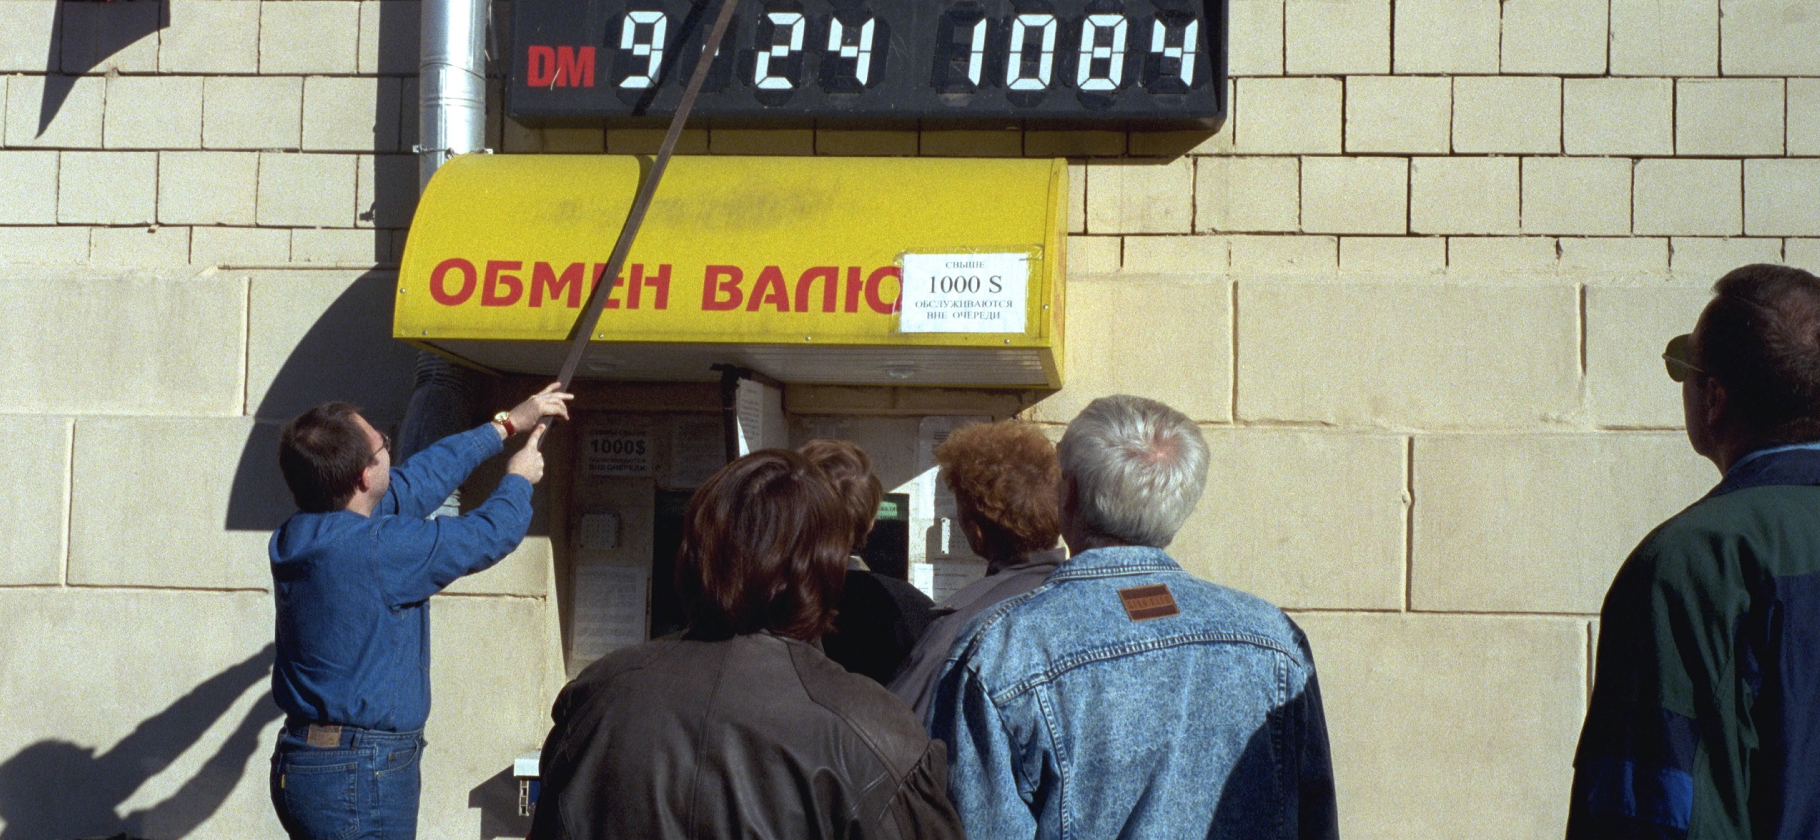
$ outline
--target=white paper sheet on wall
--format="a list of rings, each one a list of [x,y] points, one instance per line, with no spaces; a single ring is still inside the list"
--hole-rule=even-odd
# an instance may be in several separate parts
[[[646,640],[646,610],[649,570],[644,567],[609,563],[599,556],[584,551],[576,562],[573,575],[574,587],[571,659],[582,663],[595,660],[621,647]]]
[[[922,418],[919,423],[917,445],[917,468],[923,472],[923,478],[927,483],[928,508],[923,512],[932,520],[951,519],[957,516],[953,494],[944,481],[939,479],[933,452],[948,438],[953,431],[965,426],[990,421],[990,417],[972,416],[932,416]]]
[[[788,439],[782,405],[782,390],[754,380],[742,379],[738,383],[736,394],[736,418],[739,426],[740,452],[742,456],[758,449],[787,447]]]
[[[915,481],[910,528],[913,543],[923,549],[921,560],[928,570],[921,581],[913,581],[927,594],[938,601],[979,577],[984,570],[984,562],[973,555],[955,520],[958,516],[953,494],[941,478],[935,463],[934,452],[954,431],[965,426],[990,421],[988,416],[930,416],[921,418],[918,426],[916,464],[919,473]]]

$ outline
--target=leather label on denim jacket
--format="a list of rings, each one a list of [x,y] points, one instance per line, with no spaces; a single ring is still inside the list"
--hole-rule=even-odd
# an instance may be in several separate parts
[[[340,746],[340,738],[343,726],[337,725],[322,725],[312,724],[307,727],[306,742],[310,746],[320,748],[336,748]]]
[[[1180,611],[1172,595],[1165,584],[1152,585],[1119,590],[1119,595],[1130,620],[1141,621],[1178,615]]]

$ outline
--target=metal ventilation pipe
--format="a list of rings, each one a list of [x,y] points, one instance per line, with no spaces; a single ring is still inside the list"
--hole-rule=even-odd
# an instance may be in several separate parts
[[[490,0],[422,0],[420,24],[420,145],[414,149],[420,160],[420,191],[443,164],[456,155],[484,151],[486,116],[486,51]],[[436,354],[423,351],[417,360],[414,387],[397,437],[401,456],[406,457],[450,434],[463,430],[474,415],[475,374]],[[459,501],[453,497],[443,508],[447,511]]]
[[[454,155],[484,150],[486,107],[486,52],[489,0],[423,0],[421,9],[420,112],[420,188],[426,185],[439,167]]]

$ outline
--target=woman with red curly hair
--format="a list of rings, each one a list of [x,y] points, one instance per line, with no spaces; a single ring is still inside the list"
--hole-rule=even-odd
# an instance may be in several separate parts
[[[952,595],[934,609],[934,618],[889,688],[911,706],[920,720],[925,716],[941,665],[967,622],[1000,602],[1037,588],[1066,557],[1057,544],[1060,534],[1058,491],[1060,472],[1055,446],[1033,425],[1009,420],[965,427],[953,432],[934,453],[942,478],[955,494],[959,525],[974,553],[988,560],[987,576]]]
[[[946,754],[901,704],[873,680],[850,673],[824,656],[817,640],[831,628],[846,569],[853,525],[827,474],[798,453],[763,449],[733,462],[710,478],[688,502],[676,584],[689,622],[684,634],[618,650],[591,665],[562,691],[553,710],[555,723],[542,751],[543,781],[530,837],[543,839],[768,837],[959,838],[962,830],[946,794]]]

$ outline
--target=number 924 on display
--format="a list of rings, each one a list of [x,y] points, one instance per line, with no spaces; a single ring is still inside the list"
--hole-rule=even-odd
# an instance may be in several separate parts
[[[741,0],[693,113],[726,124],[908,124],[929,119],[1052,128],[1218,129],[1226,114],[1226,0]],[[661,122],[673,113],[719,3],[682,0],[516,0],[507,110],[513,117]]]

